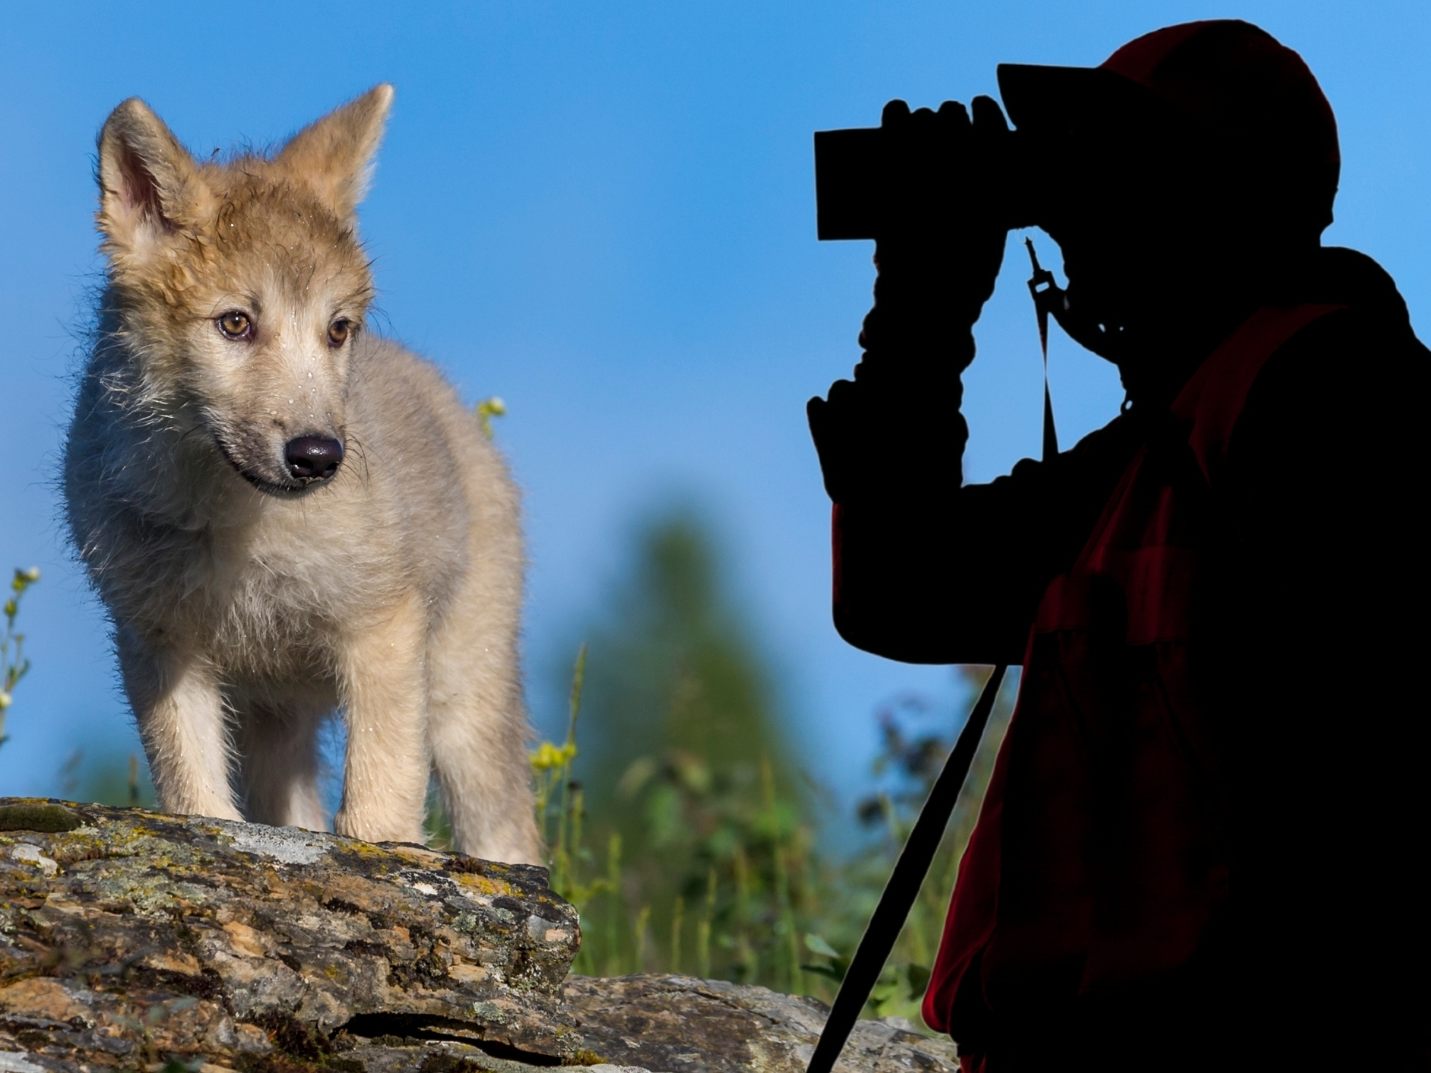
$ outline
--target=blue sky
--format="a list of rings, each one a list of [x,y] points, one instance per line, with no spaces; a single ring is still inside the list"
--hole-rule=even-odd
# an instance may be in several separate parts
[[[100,276],[93,229],[92,139],[119,100],[143,95],[194,152],[273,142],[379,80],[396,84],[396,102],[361,226],[376,267],[382,329],[441,363],[467,399],[500,393],[510,406],[498,434],[525,492],[531,563],[526,639],[533,713],[546,728],[561,721],[563,645],[621,567],[637,519],[674,502],[696,503],[716,523],[734,565],[734,584],[779,674],[813,776],[834,785],[859,780],[876,738],[871,712],[909,689],[953,697],[949,671],[892,664],[844,647],[828,624],[827,506],[804,424],[804,400],[850,370],[872,280],[869,244],[815,242],[810,134],[817,129],[874,124],[889,97],[923,104],[993,92],[998,61],[1093,65],[1137,33],[1190,18],[1239,16],[1261,24],[1305,56],[1338,113],[1345,167],[1331,242],[1365,249],[1392,271],[1423,329],[1431,294],[1431,16],[1423,4],[1209,3],[681,3],[400,5],[362,1],[341,5],[19,4],[6,7],[0,121],[0,568],[37,563],[46,573],[22,612],[36,668],[18,692],[0,759],[0,793],[58,793],[62,760],[75,749],[134,748],[98,608],[65,554],[53,483],[90,291]],[[988,479],[1039,449],[1039,357],[1021,251],[1014,248],[978,332],[979,356],[967,379],[970,479]],[[1112,370],[1056,336],[1052,354],[1055,402],[1064,443],[1110,419],[1122,397]]]

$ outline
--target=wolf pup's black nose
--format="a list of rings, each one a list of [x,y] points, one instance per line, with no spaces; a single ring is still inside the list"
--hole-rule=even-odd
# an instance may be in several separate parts
[[[297,437],[289,441],[285,448],[285,461],[289,474],[296,479],[307,482],[325,480],[333,476],[342,461],[344,453],[343,445],[336,439],[310,435]]]

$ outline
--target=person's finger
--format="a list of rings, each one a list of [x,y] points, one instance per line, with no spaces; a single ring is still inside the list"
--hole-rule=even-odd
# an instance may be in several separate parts
[[[886,103],[883,108],[881,118],[881,126],[887,126],[896,125],[907,120],[910,114],[908,103],[900,99],[895,99]]]
[[[964,104],[958,101],[945,101],[939,106],[938,115],[941,122],[947,126],[962,128],[967,128],[970,123],[969,113]],[[976,108],[979,99],[975,98]]]
[[[813,436],[818,440],[824,426],[827,404],[826,400],[818,395],[808,399],[806,407],[807,421]]]
[[[981,95],[974,98],[972,102],[972,120],[974,129],[992,131],[1007,132],[1008,128],[1007,120],[997,102],[992,97]]]

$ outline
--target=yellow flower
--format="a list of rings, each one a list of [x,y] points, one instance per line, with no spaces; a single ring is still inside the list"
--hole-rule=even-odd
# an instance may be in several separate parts
[[[576,756],[576,748],[574,743],[568,743],[558,746],[549,741],[544,741],[539,746],[536,751],[531,754],[530,761],[534,771],[539,772],[546,771],[566,766]]]
[[[474,408],[479,420],[482,431],[487,438],[492,438],[492,418],[505,415],[507,411],[504,400],[498,396],[492,396],[478,402]]]

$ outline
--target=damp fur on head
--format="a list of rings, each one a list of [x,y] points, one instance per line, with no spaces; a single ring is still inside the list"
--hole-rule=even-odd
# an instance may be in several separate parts
[[[244,151],[225,161],[197,161],[144,101],[131,97],[112,111],[99,136],[96,176],[102,193],[97,218],[111,286],[122,293],[123,328],[139,330],[150,345],[163,344],[173,325],[212,314],[217,304],[236,293],[278,287],[300,298],[320,280],[338,297],[365,312],[374,294],[371,272],[357,235],[355,209],[367,188],[392,96],[391,86],[381,85],[305,128],[270,155]]]

